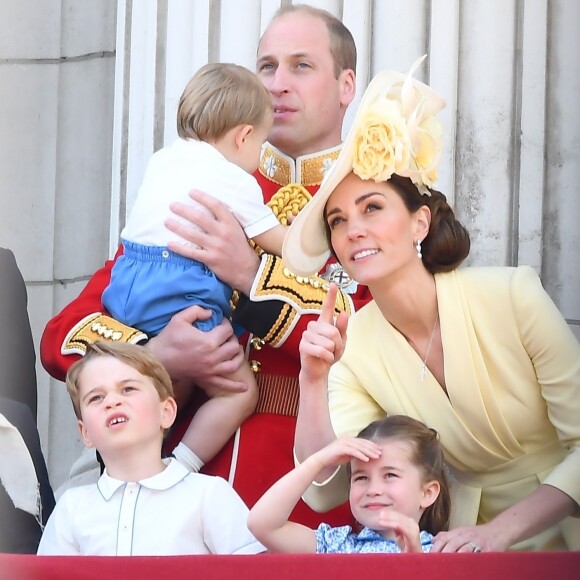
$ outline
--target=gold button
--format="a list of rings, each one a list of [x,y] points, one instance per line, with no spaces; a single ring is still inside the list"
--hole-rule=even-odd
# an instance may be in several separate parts
[[[255,375],[260,372],[261,372],[261,362],[254,360],[249,361],[249,362],[251,369]]]
[[[296,277],[296,275],[286,267],[283,268],[283,273],[287,278],[291,278],[291,279]]]
[[[262,339],[258,337],[254,337],[250,342],[251,347],[255,349],[256,350],[261,350],[264,345],[265,345],[265,341]]]

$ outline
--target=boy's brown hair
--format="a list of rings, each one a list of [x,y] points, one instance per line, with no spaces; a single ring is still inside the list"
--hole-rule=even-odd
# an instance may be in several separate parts
[[[89,362],[98,357],[110,356],[137,370],[142,375],[150,378],[159,395],[161,402],[173,396],[173,388],[171,378],[163,366],[153,354],[142,346],[116,342],[98,341],[87,346],[86,353],[84,357],[77,361],[69,368],[66,378],[66,386],[71,399],[77,419],[82,420],[80,409],[80,375]]]
[[[218,139],[237,126],[244,125],[260,126],[265,120],[267,111],[272,110],[270,95],[258,77],[251,71],[241,66],[228,63],[212,63],[201,67],[187,84],[180,98],[177,116],[177,133],[183,139],[192,139],[210,142]]]

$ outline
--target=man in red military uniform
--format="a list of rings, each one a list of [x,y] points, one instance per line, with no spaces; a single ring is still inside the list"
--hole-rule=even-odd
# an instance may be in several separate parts
[[[197,194],[196,199],[212,211],[216,219],[201,215],[190,207],[176,204],[175,213],[198,224],[204,232],[190,229],[179,221],[167,225],[194,245],[174,249],[204,263],[241,294],[233,319],[249,331],[244,338],[246,354],[255,373],[260,391],[258,408],[216,458],[201,470],[227,478],[250,507],[267,488],[294,466],[292,452],[298,402],[299,342],[308,321],[317,316],[331,280],[340,286],[335,310],[350,312],[370,300],[367,290],[348,279],[337,264],[329,264],[319,277],[302,278],[291,274],[277,256],[257,256],[248,246],[240,226],[226,207],[207,195]],[[283,223],[289,214],[295,215],[319,187],[326,170],[339,154],[343,117],[355,93],[356,52],[352,36],[340,21],[324,11],[301,5],[281,8],[265,31],[258,49],[257,73],[271,93],[275,120],[256,175],[267,201]],[[222,378],[241,363],[242,355],[228,322],[204,334],[190,325],[200,312],[192,307],[176,315],[162,333],[145,343],[162,361],[174,379],[187,377],[203,387],[242,388]],[[112,260],[94,275],[76,300],[48,323],[41,341],[41,360],[50,374],[62,380],[69,366],[83,353],[87,343],[105,339],[140,343],[149,337],[108,317],[101,303],[101,294],[109,282]],[[291,518],[312,527],[324,520],[332,525],[347,524],[351,519],[348,508],[321,517],[300,501]],[[166,449],[173,450],[195,411],[195,403],[184,404]]]

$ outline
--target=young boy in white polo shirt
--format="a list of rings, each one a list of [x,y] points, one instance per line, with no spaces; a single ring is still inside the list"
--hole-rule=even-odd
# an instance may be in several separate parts
[[[41,555],[174,555],[197,554],[250,554],[265,551],[246,528],[248,510],[234,490],[221,478],[191,473],[174,459],[161,460],[161,449],[164,432],[173,424],[177,410],[170,378],[161,364],[144,348],[129,344],[97,342],[87,348],[87,354],[71,367],[67,375],[67,386],[78,420],[79,429],[85,445],[97,448],[103,459],[106,469],[97,483],[67,490],[60,499],[45,528],[38,551]]]

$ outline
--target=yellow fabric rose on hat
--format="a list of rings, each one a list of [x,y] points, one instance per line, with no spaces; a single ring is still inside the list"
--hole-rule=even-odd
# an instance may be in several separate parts
[[[441,144],[442,128],[441,124],[437,118],[433,116],[423,121],[422,124],[410,131],[413,148],[409,170],[401,175],[410,177],[413,182],[420,190],[427,187],[431,188],[438,179],[438,175],[437,171],[441,154]]]
[[[388,180],[392,174],[408,169],[411,157],[412,147],[407,125],[400,106],[397,102],[389,99],[380,99],[371,105],[359,121],[354,141],[353,162],[353,171],[362,179],[372,179],[378,182]]]

